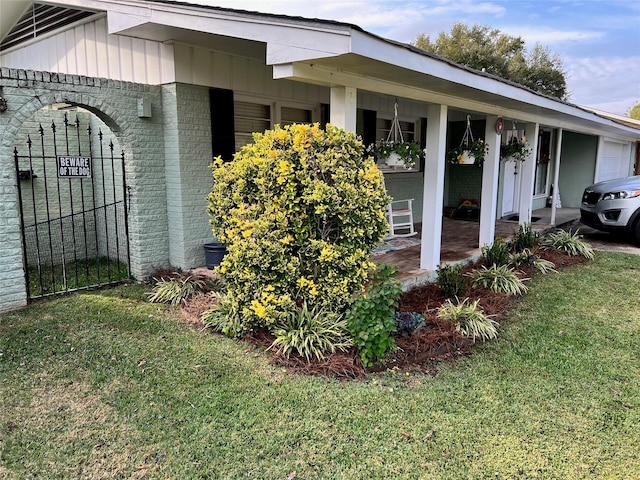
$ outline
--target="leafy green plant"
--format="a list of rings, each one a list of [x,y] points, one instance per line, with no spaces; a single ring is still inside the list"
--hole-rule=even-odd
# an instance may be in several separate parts
[[[509,246],[505,240],[501,237],[496,237],[494,241],[491,245],[486,245],[482,247],[482,254],[484,262],[487,266],[496,266],[507,265],[509,262]]]
[[[373,154],[377,160],[389,158],[388,157],[393,153],[397,154],[402,161],[407,169],[413,168],[422,155],[422,151],[419,145],[413,142],[405,142],[386,140],[380,140],[380,141],[370,145],[367,148],[367,152]]]
[[[233,301],[232,310],[238,314],[246,330],[265,327],[272,330],[276,321],[295,309],[303,301],[331,311],[344,311],[365,283],[370,265],[369,254],[389,230],[383,213],[390,200],[384,187],[382,174],[372,159],[365,155],[363,143],[355,134],[329,124],[324,131],[317,125],[294,125],[254,134],[254,143],[244,146],[228,163],[217,157],[212,166],[214,179],[212,192],[208,196],[208,211],[215,236],[227,246],[228,251],[217,270],[226,279],[228,296],[221,302]]]
[[[552,262],[541,258],[534,254],[529,249],[525,249],[519,252],[511,254],[509,263],[511,266],[516,267],[526,264],[530,265],[535,270],[541,273],[546,273],[555,272],[555,264]]]
[[[531,223],[527,223],[525,224],[521,224],[514,230],[511,242],[511,250],[517,253],[527,249],[532,249],[537,246],[539,239],[539,234],[532,229]]]
[[[345,351],[354,344],[348,335],[347,322],[343,315],[334,312],[326,311],[315,306],[309,307],[306,301],[301,306],[287,315],[284,320],[275,324],[274,334],[276,338],[269,349],[274,348],[287,357],[295,350],[301,356],[309,360],[313,357],[320,359],[324,357],[326,353],[334,353],[338,350]]]
[[[425,316],[416,312],[396,312],[395,314],[396,334],[405,337],[409,336],[418,331],[425,323]]]
[[[226,293],[212,292],[212,295],[216,298],[217,302],[212,306],[200,315],[200,320],[206,327],[230,337],[239,337],[243,335],[247,332],[247,328],[240,315],[238,304],[233,299],[232,294]]]
[[[514,135],[509,142],[500,144],[500,154],[501,160],[505,161],[511,159],[521,162],[525,161],[527,157],[531,152],[531,148],[525,140],[520,140]]]
[[[401,283],[393,278],[396,272],[396,268],[384,264],[378,266],[373,272],[365,293],[355,299],[346,313],[346,317],[349,331],[353,339],[354,345],[358,348],[362,364],[366,367],[372,366],[381,360],[395,345],[392,335],[396,330],[395,313],[401,292]]]
[[[489,145],[485,143],[483,139],[479,139],[475,141],[472,140],[466,143],[463,142],[462,144],[449,150],[447,156],[449,163],[454,164],[459,164],[463,163],[463,156],[466,151],[469,156],[475,158],[475,165],[482,166],[485,157],[488,152]]]
[[[481,266],[483,267],[470,273],[472,280],[472,286],[475,288],[486,288],[496,292],[500,292],[515,295],[525,293],[527,289],[523,282],[519,279],[514,271],[506,265],[493,265],[490,267]]]
[[[436,271],[437,275],[437,282],[446,298],[450,298],[461,295],[468,288],[468,283],[463,274],[463,264],[449,264],[447,265],[439,265]]]
[[[457,298],[455,304],[448,298],[439,309],[437,315],[440,319],[455,323],[457,331],[462,335],[476,339],[487,340],[497,338],[497,322],[487,316],[479,307],[479,301],[477,300],[472,303],[468,303],[469,298],[466,298],[460,302]]]
[[[184,304],[191,298],[198,294],[210,290],[212,285],[208,283],[207,279],[201,276],[176,272],[167,278],[155,279],[156,283],[152,291],[149,295],[149,301],[155,303],[165,303],[173,305]]]
[[[542,248],[547,249],[554,249],[565,253],[571,256],[582,256],[590,260],[594,258],[594,253],[592,247],[582,240],[578,230],[575,232],[560,230],[547,234],[542,242]]]

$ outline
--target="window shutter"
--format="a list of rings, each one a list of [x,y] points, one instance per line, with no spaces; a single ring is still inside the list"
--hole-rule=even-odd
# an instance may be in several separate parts
[[[362,136],[364,145],[367,146],[376,142],[376,126],[377,118],[376,111],[372,110],[363,110],[363,131]]]
[[[210,106],[212,137],[212,149],[213,157],[221,156],[223,160],[231,160],[235,152],[234,119],[234,112],[233,91],[224,89],[210,88]]]

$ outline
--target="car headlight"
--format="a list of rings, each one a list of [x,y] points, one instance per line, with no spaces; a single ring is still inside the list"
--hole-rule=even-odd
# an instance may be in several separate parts
[[[607,192],[602,196],[602,200],[624,199],[628,198],[632,198],[640,196],[640,190],[633,191],[627,191]]]

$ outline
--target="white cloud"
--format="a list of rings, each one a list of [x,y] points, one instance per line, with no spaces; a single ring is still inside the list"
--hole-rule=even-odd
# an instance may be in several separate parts
[[[509,35],[522,37],[527,45],[531,46],[536,43],[540,43],[547,46],[559,43],[574,42],[591,42],[605,37],[605,32],[599,31],[575,30],[563,30],[544,28],[512,27],[505,27],[500,30]]]
[[[567,73],[567,81],[572,103],[593,107],[619,114],[625,114],[628,109],[640,101],[640,57],[611,56],[612,57],[565,58],[564,62]]]

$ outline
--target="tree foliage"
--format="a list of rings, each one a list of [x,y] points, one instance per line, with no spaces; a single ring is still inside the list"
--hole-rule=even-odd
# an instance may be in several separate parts
[[[551,53],[547,48],[537,43],[529,53],[523,39],[504,34],[500,30],[478,25],[470,26],[459,22],[453,25],[450,35],[442,31],[435,40],[424,34],[420,34],[412,44],[417,47],[471,68],[489,73],[515,82],[546,95],[566,100],[568,96],[564,68],[560,57]]]
[[[304,302],[311,308],[321,308],[334,312],[343,312],[352,300],[353,294],[360,294],[372,264],[368,260],[370,252],[386,233],[388,228],[384,212],[389,199],[384,187],[382,175],[370,157],[364,158],[364,144],[353,134],[328,124],[324,131],[317,124],[279,127],[254,136],[254,143],[244,146],[229,163],[217,158],[213,166],[214,186],[208,198],[208,208],[215,236],[227,245],[228,252],[218,269],[226,281],[227,293],[220,302],[234,327],[231,331],[235,334],[258,327],[272,328],[276,321],[294,311]]]
[[[640,120],[640,103],[629,109],[628,114],[629,117],[635,119]]]

